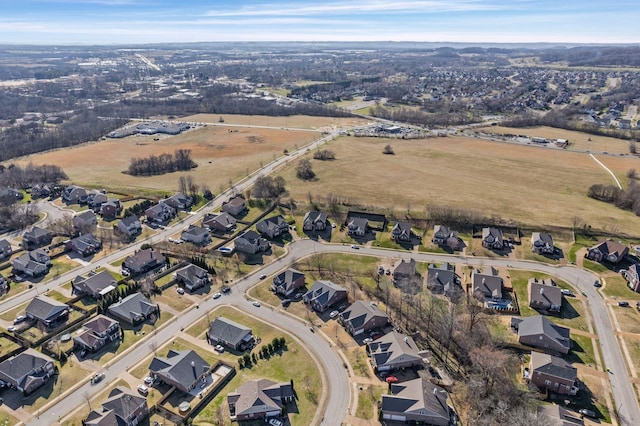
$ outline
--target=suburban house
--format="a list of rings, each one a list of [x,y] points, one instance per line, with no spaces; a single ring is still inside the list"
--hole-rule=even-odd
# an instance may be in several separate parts
[[[517,318],[513,317],[511,320],[511,327],[518,332],[518,341],[522,344],[540,349],[546,352],[565,354],[569,352],[571,344],[570,333],[569,329],[555,324],[542,315],[523,318]]]
[[[285,219],[281,215],[277,215],[263,220],[257,223],[256,227],[259,233],[271,239],[278,237],[284,234],[289,232],[289,226]]]
[[[538,424],[549,426],[584,426],[584,421],[581,417],[581,415],[570,411],[560,405],[554,404],[542,404],[537,406],[537,416]]]
[[[383,419],[404,422],[420,423],[437,426],[447,426],[450,421],[450,411],[447,402],[447,393],[445,390],[423,378],[418,378],[404,382],[390,385],[390,395],[382,395],[382,399],[380,407]]]
[[[503,235],[501,230],[497,228],[482,228],[482,246],[494,250],[502,250],[504,246]]]
[[[102,191],[92,190],[87,196],[87,204],[91,210],[95,212],[100,210],[101,206],[108,200],[106,193]]]
[[[50,196],[52,191],[55,186],[53,183],[46,183],[43,182],[32,185],[31,190],[31,195],[32,199],[44,198]]]
[[[640,292],[640,264],[634,264],[629,267],[627,271],[624,275],[628,282],[628,286],[635,292]]]
[[[7,278],[2,275],[0,275],[0,296],[5,295],[9,290],[9,283],[7,279]]]
[[[24,233],[23,238],[23,243],[28,247],[40,247],[51,243],[53,238],[53,234],[51,231],[42,228],[38,226],[34,226],[28,231]]]
[[[37,249],[25,253],[11,261],[11,266],[12,264],[14,274],[18,273],[33,277],[43,276],[47,274],[51,265],[51,260],[49,255],[42,249]]]
[[[141,293],[134,293],[109,306],[108,311],[109,314],[134,326],[145,321],[146,319],[151,317],[153,320],[158,315],[159,309],[157,305],[152,303],[150,300]]]
[[[24,198],[22,192],[14,188],[9,187],[0,188],[0,201],[7,203],[14,203]]]
[[[90,233],[84,234],[70,240],[65,243],[67,249],[76,253],[84,257],[92,255],[101,250],[102,246],[102,243]]]
[[[121,339],[121,329],[119,323],[115,320],[100,314],[84,324],[81,332],[73,337],[74,347],[91,352],[94,352],[100,349],[110,342]]]
[[[539,388],[560,394],[569,395],[574,395],[578,392],[577,375],[577,369],[561,358],[547,354],[532,351],[530,361],[529,380]]]
[[[110,198],[100,206],[99,211],[103,218],[115,218],[122,210],[122,204],[118,199],[114,198]]]
[[[71,204],[81,204],[86,203],[87,197],[88,196],[87,192],[84,188],[77,186],[73,185],[69,185],[63,190],[62,194],[62,198],[66,203]]]
[[[412,238],[414,234],[411,228],[411,224],[408,222],[401,221],[396,223],[392,229],[391,234],[391,239],[396,241],[405,242],[411,242]]]
[[[231,349],[238,351],[243,351],[254,346],[254,339],[251,329],[231,320],[218,316],[210,325],[207,334],[207,341],[214,346],[219,344]]]
[[[81,295],[87,295],[92,297],[98,299],[109,293],[117,288],[117,281],[106,269],[98,273],[94,271],[89,272],[86,277],[79,275],[72,281],[73,293]]]
[[[168,222],[176,216],[176,210],[168,204],[164,203],[159,203],[145,210],[145,214],[148,222],[159,224],[163,224]]]
[[[354,336],[386,326],[390,321],[388,315],[381,311],[373,302],[356,301],[340,314],[339,319],[347,331]]]
[[[305,214],[303,221],[303,230],[309,232],[313,231],[318,232],[324,231],[326,229],[328,217],[327,214],[319,211],[310,211]]]
[[[289,296],[299,288],[304,287],[305,283],[305,276],[301,271],[290,268],[273,277],[273,283],[271,286],[271,290],[284,296]]]
[[[245,203],[245,199],[240,195],[236,195],[236,196],[232,198],[228,201],[223,203],[221,209],[222,211],[227,213],[235,217],[239,215],[244,212],[247,208]]]
[[[555,250],[552,234],[541,232],[533,232],[531,238],[532,252],[539,254],[553,254]]]
[[[346,289],[327,280],[317,280],[303,297],[303,301],[311,306],[315,310],[319,312],[323,312],[335,304],[347,299],[347,291]]]
[[[138,394],[123,386],[118,386],[110,392],[106,401],[102,403],[102,411],[92,410],[84,421],[82,422],[84,426],[137,426],[145,417],[149,415],[149,410],[146,398]]]
[[[13,251],[12,247],[8,240],[4,239],[0,240],[0,259],[4,259],[9,257],[12,255]]]
[[[434,225],[434,234],[432,240],[432,242],[441,246],[449,247],[452,251],[461,250],[464,246],[458,235],[457,231],[450,230],[450,228],[444,225]]]
[[[430,264],[427,270],[426,285],[428,289],[437,294],[444,294],[450,297],[461,292],[460,279],[456,274],[453,266],[448,263],[444,263],[440,267]]]
[[[563,296],[560,288],[554,283],[552,279],[544,279],[530,278],[528,282],[529,306],[534,309],[545,311],[551,314],[560,314]]]
[[[117,224],[117,231],[122,234],[130,238],[135,236],[142,232],[142,227],[141,223],[139,219],[136,215],[131,215],[119,220]]]
[[[54,360],[32,348],[29,348],[24,351],[14,356],[7,359],[0,363],[0,381],[6,389],[14,387],[17,390],[26,394],[30,394],[43,385],[55,374],[56,370]]]
[[[254,254],[259,252],[268,250],[270,248],[270,244],[267,240],[263,238],[256,232],[252,230],[248,230],[239,236],[235,239],[234,244],[235,249],[239,252],[250,254]]]
[[[422,357],[414,340],[410,337],[403,334],[399,333],[394,330],[367,345],[367,351],[371,359],[374,370],[378,372],[408,368],[425,365]]]
[[[143,273],[162,266],[166,265],[166,258],[158,251],[149,248],[136,252],[134,255],[126,257],[121,267],[133,274]]]
[[[200,382],[206,381],[207,375],[210,375],[211,366],[193,350],[183,350],[181,351],[169,350],[167,357],[154,357],[149,367],[151,374],[165,383],[183,392],[188,393],[195,389]]]
[[[176,210],[184,210],[190,208],[193,204],[193,198],[181,192],[180,192],[168,198],[160,201],[160,203],[164,203],[170,206]]]
[[[184,285],[185,290],[192,292],[207,285],[210,281],[208,272],[204,269],[198,266],[191,264],[175,272],[176,280]]]
[[[282,383],[278,383],[265,379],[259,379],[247,382],[236,389],[236,391],[228,394],[227,398],[231,419],[237,421],[277,416],[282,414],[283,405],[294,400],[294,393],[293,388],[290,382]]]
[[[487,300],[497,300],[502,299],[503,295],[502,293],[503,287],[503,279],[494,272],[493,268],[488,268],[485,273],[481,273],[475,270],[472,275],[472,289],[474,294],[481,295]]]
[[[191,225],[181,233],[181,239],[186,242],[190,242],[197,245],[205,246],[211,243],[211,237],[207,229],[199,226]]]
[[[86,210],[73,216],[72,221],[73,228],[78,232],[83,233],[92,232],[96,227],[98,222],[95,213],[91,210]]]
[[[587,249],[586,258],[598,262],[606,261],[616,265],[618,263],[628,254],[629,248],[622,244],[609,239],[607,240],[603,240],[599,242],[594,246]]]
[[[347,223],[348,232],[347,230],[348,235],[360,237],[364,236],[366,232],[368,225],[368,221],[366,218],[358,217],[354,217]]]
[[[31,320],[48,328],[52,328],[67,321],[70,309],[68,305],[44,295],[38,295],[28,304],[25,310],[25,315]]]
[[[409,285],[416,275],[416,262],[412,257],[407,261],[403,260],[405,259],[400,259],[395,263],[393,271],[393,282],[396,286],[401,287],[405,287]]]
[[[214,233],[229,233],[236,229],[236,219],[228,213],[224,212],[219,214],[206,214],[203,219],[202,224],[203,227],[208,229]]]

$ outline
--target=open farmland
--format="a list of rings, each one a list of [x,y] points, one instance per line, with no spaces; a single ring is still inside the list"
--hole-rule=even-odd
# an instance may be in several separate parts
[[[318,138],[320,134],[316,132],[274,129],[213,126],[207,126],[194,129],[174,137],[161,136],[157,142],[153,140],[159,136],[132,136],[121,139],[109,139],[68,149],[52,151],[23,157],[15,163],[24,165],[31,161],[35,164],[56,164],[66,172],[71,182],[80,185],[104,187],[114,190],[135,191],[135,189],[157,191],[177,191],[179,177],[183,175],[191,175],[197,184],[207,183],[214,193],[219,191],[222,186],[228,186],[229,181],[236,181],[282,154],[284,149],[294,149],[296,144],[300,147]],[[177,172],[147,177],[137,177],[122,173],[129,166],[131,158],[171,153],[177,149],[190,149],[194,160],[199,167],[186,172]]]
[[[361,126],[370,122],[364,119],[355,117],[351,118],[324,117],[314,116],[262,116],[258,115],[254,116],[241,115],[213,114],[197,114],[195,115],[182,118],[180,120],[188,122],[209,123],[218,123],[221,116],[225,124],[253,126],[268,126],[278,128],[307,129],[314,130],[329,130],[335,127],[346,127]]]
[[[587,188],[596,183],[613,184],[611,176],[587,154],[493,142],[463,137],[448,137],[422,140],[394,140],[371,138],[338,138],[326,147],[336,152],[336,161],[311,161],[318,179],[309,183],[295,177],[295,163],[282,172],[292,197],[305,200],[309,193],[321,198],[331,194],[365,205],[374,205],[399,211],[419,211],[432,204],[482,211],[485,216],[498,215],[502,218],[540,226],[551,225],[570,227],[574,217],[578,216],[594,228],[610,229],[614,225],[621,231],[637,236],[640,218],[631,213],[586,197]],[[637,159],[622,157],[601,157],[602,161],[621,178],[629,168],[637,167]],[[383,148],[390,143],[396,155],[383,155]]]
[[[497,126],[491,126],[480,128],[476,130],[499,134],[511,134],[524,135],[532,137],[539,137],[551,139],[565,139],[569,141],[569,150],[591,151],[593,153],[606,152],[613,154],[629,154],[629,141],[624,140],[611,137],[595,135],[574,131],[543,126],[527,128],[516,128]]]

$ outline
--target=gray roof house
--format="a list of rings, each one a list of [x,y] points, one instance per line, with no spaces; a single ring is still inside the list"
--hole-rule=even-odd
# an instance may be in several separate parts
[[[250,381],[242,385],[234,392],[228,393],[227,400],[231,419],[239,421],[253,419],[278,416],[282,414],[283,404],[294,401],[294,392],[290,382],[278,383],[264,379]]]
[[[597,262],[607,261],[613,264],[619,263],[628,253],[629,249],[625,245],[609,240],[603,240],[599,242],[594,246],[587,249],[586,257]]]
[[[403,334],[399,333],[394,330],[367,345],[367,351],[371,358],[374,369],[379,372],[423,365],[423,359],[414,340],[410,337]]]
[[[517,318],[513,317],[511,321],[511,327],[518,332],[518,341],[522,344],[538,348],[546,352],[564,354],[568,353],[571,346],[570,331],[569,329],[555,324],[542,315],[523,318]]]
[[[113,218],[117,215],[122,211],[122,205],[119,199],[113,198],[108,198],[107,201],[101,204],[99,210],[100,214],[105,218]]]
[[[560,394],[570,395],[574,395],[578,392],[577,375],[577,369],[561,358],[547,354],[532,351],[530,363],[530,373],[529,378],[531,382],[540,388]]]
[[[399,259],[394,265],[393,274],[393,281],[397,286],[401,286],[408,285],[411,280],[415,277],[416,273],[416,261],[411,257],[407,262],[403,259]]]
[[[176,280],[184,284],[184,287],[187,291],[192,292],[207,285],[210,281],[208,272],[204,269],[198,266],[191,264],[177,271],[176,272]]]
[[[323,312],[331,306],[346,299],[347,299],[347,290],[344,288],[327,280],[317,280],[303,297],[303,301],[311,306],[315,310],[319,312]]]
[[[252,230],[248,230],[239,236],[234,240],[234,246],[237,251],[250,254],[253,254],[270,249],[270,244],[267,240],[263,238],[256,232]]]
[[[351,335],[355,336],[387,325],[390,321],[388,315],[380,310],[373,302],[356,301],[341,313],[339,318],[345,328]]]
[[[280,215],[267,218],[257,223],[256,227],[259,233],[266,236],[271,239],[272,239],[289,232],[289,226],[285,219]]]
[[[23,238],[23,243],[30,247],[39,247],[51,243],[53,238],[53,233],[46,229],[42,228],[38,226],[34,226],[28,231],[24,233]]]
[[[84,234],[65,242],[66,248],[71,251],[75,252],[84,257],[92,255],[101,250],[102,244],[93,234],[89,233]]]
[[[117,229],[120,233],[125,235],[131,238],[137,235],[142,232],[142,227],[141,223],[139,219],[136,215],[131,215],[119,220],[117,224]]]
[[[462,291],[460,284],[460,279],[456,274],[453,266],[448,263],[444,263],[439,267],[430,264],[427,270],[426,285],[428,289],[437,294],[444,294],[450,297]]]
[[[534,309],[542,310],[552,314],[559,314],[561,310],[563,296],[560,288],[554,283],[552,279],[544,279],[530,278],[528,282],[529,306]]]
[[[190,242],[197,245],[205,246],[211,243],[211,239],[208,229],[195,225],[191,225],[181,233],[181,238],[183,241]]]
[[[25,313],[27,317],[47,327],[53,327],[67,320],[70,310],[69,306],[45,295],[39,295],[32,299],[25,309]]]
[[[152,222],[160,224],[168,222],[176,215],[176,210],[167,203],[159,203],[145,210],[145,214],[148,222]]]
[[[251,329],[229,319],[222,317],[217,317],[210,325],[207,334],[207,339],[210,344],[215,345],[219,344],[238,351],[242,351],[253,346],[254,340]]]
[[[326,213],[318,211],[310,211],[305,214],[303,221],[303,230],[309,232],[314,231],[318,232],[326,229],[328,217]]]
[[[482,246],[486,248],[497,250],[503,250],[503,235],[501,230],[497,228],[482,228]]]
[[[461,250],[465,246],[458,235],[458,232],[452,230],[448,227],[444,225],[434,225],[434,234],[432,238],[432,242],[440,246],[444,246],[448,247],[452,250]]]
[[[31,348],[30,348],[0,363],[0,383],[4,384],[5,388],[14,387],[19,391],[28,394],[33,392],[47,382],[49,378],[55,374],[55,367],[54,360],[47,356]]]
[[[301,271],[290,268],[273,277],[273,283],[271,286],[271,290],[284,296],[288,296],[290,295],[299,288],[304,287],[305,283],[305,276]]]
[[[347,226],[348,230],[347,231],[348,235],[361,237],[365,235],[368,225],[368,221],[366,218],[358,217],[354,217],[348,222]]]
[[[212,232],[231,233],[236,227],[236,219],[227,212],[223,212],[219,214],[206,214],[203,219],[202,224],[203,227],[208,229]]]
[[[108,311],[109,314],[130,324],[137,325],[153,315],[157,315],[159,310],[157,305],[153,304],[150,300],[141,293],[134,293],[109,306]]]
[[[533,232],[531,239],[532,248],[532,252],[539,254],[553,254],[555,250],[553,239],[550,233],[538,232]]]
[[[502,299],[503,279],[492,271],[488,273],[479,273],[474,271],[472,278],[472,290],[474,294],[481,294],[485,299],[494,300]]]
[[[383,420],[393,420],[403,422],[421,422],[425,424],[437,426],[448,426],[450,419],[450,412],[447,402],[447,392],[438,386],[422,378],[418,378],[401,383],[391,384],[390,389],[391,395],[382,395],[382,399],[380,407]]]
[[[158,251],[149,248],[136,252],[134,255],[126,257],[122,264],[122,268],[127,270],[132,274],[142,273],[165,265],[166,261],[166,257]]]
[[[62,199],[66,202],[70,204],[81,204],[86,202],[88,196],[87,192],[84,188],[77,186],[73,185],[69,185],[63,190],[62,195]]]
[[[91,210],[86,210],[73,216],[72,220],[72,224],[75,230],[80,232],[85,233],[93,231],[96,227],[98,222],[95,213]]]
[[[627,279],[629,288],[636,292],[640,292],[640,264],[634,263],[628,269],[626,273],[624,273],[624,277]]]
[[[106,270],[97,273],[93,271],[89,272],[86,277],[79,275],[72,281],[72,286],[74,293],[91,296],[98,299],[116,289],[117,287],[117,282],[113,275],[112,275]]]
[[[206,375],[210,374],[211,366],[193,350],[185,350],[181,351],[169,350],[166,358],[160,357],[154,357],[149,367],[150,372],[162,381],[170,386],[174,386],[181,391],[187,393],[195,389],[199,382],[206,379]]]
[[[149,413],[147,399],[130,390],[122,386],[118,386],[110,392],[106,401],[102,403],[102,411],[92,410],[82,424],[88,426],[137,426]]]
[[[11,256],[13,252],[12,246],[11,245],[8,240],[4,239],[0,240],[0,259],[4,259]]]
[[[51,260],[49,255],[41,249],[37,249],[25,253],[11,261],[14,273],[19,273],[33,277],[41,276],[47,274],[51,265]]]
[[[242,196],[236,195],[228,201],[223,203],[221,209],[224,212],[226,212],[233,216],[238,216],[247,209],[246,205],[245,200]]]
[[[414,234],[411,228],[411,223],[403,221],[398,221],[394,226],[391,232],[391,238],[397,241],[406,242],[410,242]]]
[[[85,323],[81,332],[73,337],[74,347],[94,352],[100,349],[110,342],[119,340],[121,336],[121,330],[119,322],[104,315],[100,314]]]
[[[160,203],[165,203],[177,210],[182,210],[190,208],[193,204],[193,198],[181,192],[179,192],[168,198],[160,201]]]

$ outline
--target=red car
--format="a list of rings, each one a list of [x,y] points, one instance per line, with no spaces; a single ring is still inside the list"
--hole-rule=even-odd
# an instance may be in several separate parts
[[[385,379],[387,383],[398,383],[399,381],[400,380],[396,377],[394,376],[390,376]]]

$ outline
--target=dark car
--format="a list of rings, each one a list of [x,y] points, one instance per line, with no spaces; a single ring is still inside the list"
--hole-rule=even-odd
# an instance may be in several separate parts
[[[595,280],[594,285],[596,287],[601,287],[602,285],[599,280]]]
[[[229,293],[231,290],[231,288],[227,286],[223,286],[221,289],[222,293]]]
[[[629,305],[630,304],[626,301],[620,301],[619,303],[618,301],[618,306],[621,307],[628,307]]]

